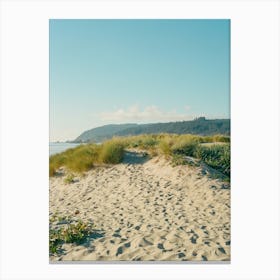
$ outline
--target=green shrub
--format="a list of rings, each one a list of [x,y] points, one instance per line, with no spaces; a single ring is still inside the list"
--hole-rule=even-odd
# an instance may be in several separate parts
[[[227,176],[230,176],[230,147],[229,143],[224,145],[215,145],[207,147],[205,146],[199,146],[199,147],[196,151],[196,157],[200,159],[207,164],[217,170],[218,170]]]

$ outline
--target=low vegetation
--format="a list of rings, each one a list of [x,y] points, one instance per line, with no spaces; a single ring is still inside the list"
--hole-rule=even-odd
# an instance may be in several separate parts
[[[108,141],[104,143],[101,147],[99,155],[98,160],[100,163],[111,164],[116,164],[121,162],[123,158],[124,153],[124,149],[125,145],[122,141],[118,140],[114,140],[112,141]]]
[[[65,218],[57,217],[57,222],[61,222],[63,219],[64,225],[65,223],[64,227],[60,227],[56,229],[50,229],[49,232],[49,251],[50,255],[58,254],[60,250],[61,252],[61,248],[64,243],[72,243],[79,244],[83,242],[94,230],[92,226],[81,221],[81,220],[73,223],[70,219]],[[55,218],[53,220],[49,222],[55,222]]]
[[[151,156],[162,155],[172,160],[173,165],[180,165],[187,164],[192,165],[192,162],[185,157],[191,157],[203,162],[215,169],[221,172],[226,176],[230,177],[230,137],[222,135],[204,136],[188,134],[181,135],[173,134],[164,133],[160,134],[151,134],[123,137],[116,137],[99,145],[95,144],[85,144],[55,155],[50,156],[49,175],[54,177],[59,168],[63,166],[71,172],[76,172],[80,173],[88,170],[92,168],[96,165],[105,164],[117,164],[121,162],[126,148],[134,148],[146,151]],[[74,178],[68,178],[66,183],[71,183]]]
[[[68,174],[64,180],[65,185],[66,184],[70,184],[74,182],[74,176],[71,172],[70,174]]]
[[[59,168],[63,166],[67,168],[70,171],[79,173],[87,171],[94,167],[95,164],[116,164],[122,161],[123,156],[124,152],[124,143],[118,139],[114,139],[103,143],[100,145],[94,144],[80,145],[77,147],[69,149],[64,152],[50,156],[49,163],[49,172],[50,176],[54,176]]]
[[[209,147],[203,146],[199,146],[196,152],[196,157],[200,159],[208,165],[221,172],[225,175],[229,177],[230,175],[230,146],[231,145],[228,144],[224,145],[214,145]]]

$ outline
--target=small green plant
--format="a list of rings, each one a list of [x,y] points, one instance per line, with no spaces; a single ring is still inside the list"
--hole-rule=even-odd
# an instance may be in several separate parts
[[[68,174],[66,178],[64,180],[65,185],[66,184],[70,184],[74,182],[74,175],[72,174]]]
[[[81,221],[80,221],[76,224],[68,224],[66,229],[63,229],[61,232],[61,236],[62,240],[66,243],[74,243],[78,244],[82,242],[90,232],[90,230],[87,224],[86,224]]]
[[[61,222],[66,220],[68,218],[65,216],[60,216],[58,217],[57,218],[58,222]]]
[[[86,238],[90,236],[91,233],[93,233],[93,228],[92,226],[81,221],[81,220],[75,223],[71,223],[71,222],[70,218],[69,220],[68,218],[66,227],[57,229],[50,229],[49,232],[49,251],[51,255],[57,254],[61,250],[61,246],[65,243],[72,243],[79,244],[83,242]],[[61,219],[66,219],[66,217],[62,217]],[[58,218],[58,222],[60,220],[59,216]]]
[[[187,162],[184,156],[179,154],[173,154],[172,159],[172,161],[171,162],[173,167],[175,166],[182,165],[186,165],[187,163]]]
[[[56,230],[50,230],[49,235],[49,251],[50,255],[53,255],[58,253],[60,248],[61,248],[62,242],[59,238],[60,230],[54,231]]]
[[[198,166],[201,164],[198,161],[190,157],[185,156],[181,154],[173,154],[172,157],[172,164],[173,168],[175,166],[182,165],[186,165],[194,167],[194,166]]]

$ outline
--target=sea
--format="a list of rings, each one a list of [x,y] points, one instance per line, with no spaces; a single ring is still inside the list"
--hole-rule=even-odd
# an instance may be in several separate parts
[[[81,144],[76,143],[72,143],[58,142],[50,142],[49,145],[49,155],[51,155],[59,153],[64,151],[70,148],[73,148]]]

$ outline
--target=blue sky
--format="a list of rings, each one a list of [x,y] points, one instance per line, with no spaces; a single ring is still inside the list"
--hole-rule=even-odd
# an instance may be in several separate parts
[[[84,131],[101,125],[113,123],[144,123],[189,120],[199,116],[205,116],[209,118],[230,118],[230,20],[50,20],[50,141],[57,141],[72,140]]]

